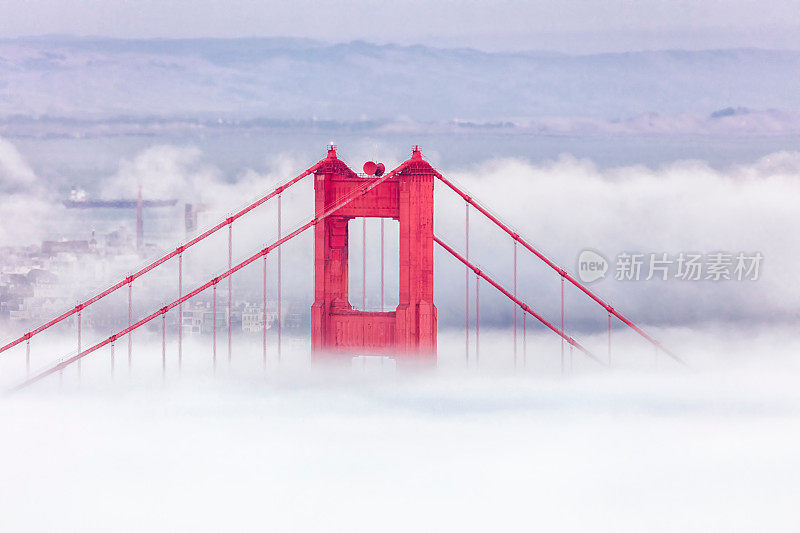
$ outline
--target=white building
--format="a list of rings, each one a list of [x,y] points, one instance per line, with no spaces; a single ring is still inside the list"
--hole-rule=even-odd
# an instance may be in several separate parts
[[[213,310],[210,302],[193,302],[185,305],[182,310],[181,325],[184,334],[208,334],[212,333],[213,315]],[[216,313],[216,328],[218,331],[227,327],[228,321],[227,306],[217,304]]]
[[[262,306],[250,304],[244,304],[241,309],[241,315],[242,331],[250,333],[254,333],[262,331],[264,320],[264,314]],[[271,328],[273,324],[277,319],[277,311],[267,311],[266,320],[266,325],[267,329]]]

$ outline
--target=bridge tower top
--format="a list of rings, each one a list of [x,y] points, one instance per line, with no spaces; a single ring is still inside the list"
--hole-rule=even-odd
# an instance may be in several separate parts
[[[357,198],[315,227],[315,299],[311,312],[312,346],[316,357],[377,354],[391,355],[404,361],[435,361],[437,312],[433,300],[433,190],[435,171],[423,158],[418,146],[414,146],[411,158],[403,163],[371,191]],[[396,309],[389,311],[372,311],[354,308],[348,298],[349,220],[362,217],[391,218],[399,222],[399,303]],[[365,181],[379,178],[359,176],[337,157],[334,145],[328,145],[328,156],[317,169],[315,175],[315,208],[319,212],[362,187]]]

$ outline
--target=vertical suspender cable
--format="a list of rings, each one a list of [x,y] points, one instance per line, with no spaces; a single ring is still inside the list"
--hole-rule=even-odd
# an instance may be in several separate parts
[[[30,339],[29,337],[26,341],[26,380],[30,375]]]
[[[513,329],[513,352],[514,366],[516,369],[517,363],[517,304],[512,302],[513,304],[513,322],[514,320]],[[517,242],[515,239],[513,242],[513,292],[515,299],[517,296]]]
[[[561,285],[561,331],[563,335],[564,329],[564,278],[562,274],[560,281]],[[564,352],[564,340],[562,336],[561,341],[561,371],[563,374],[565,369]]]
[[[380,306],[381,312],[385,312],[384,299],[384,218],[381,218],[380,221]],[[384,357],[381,357],[381,366],[385,365],[384,364]]]
[[[128,287],[128,327],[132,326],[132,280],[133,279],[129,278]],[[130,377],[132,370],[132,331],[128,333],[127,345],[128,343],[128,373]]]
[[[362,308],[362,312],[366,312],[366,217],[362,217],[362,222]],[[366,329],[366,321],[361,321],[361,331],[362,345],[367,346]],[[362,357],[362,367],[366,368],[366,357]]]
[[[262,361],[264,370],[266,370],[267,354],[267,344],[266,340],[267,332],[267,257],[266,253],[263,257],[263,275],[262,298]]]
[[[278,253],[277,266],[277,331],[278,335],[277,344],[277,359],[279,363],[281,360],[281,344],[282,322],[281,289],[281,260],[282,248],[278,246],[277,255]],[[278,239],[281,239],[281,196],[279,193],[278,198]]]
[[[112,380],[113,382],[115,371],[115,342],[110,343],[111,361],[111,374]]]
[[[479,286],[480,278],[476,273],[476,280],[475,285],[476,289],[475,298],[476,296],[475,312],[475,316],[476,348],[476,357],[475,359],[477,368],[479,361]]]
[[[228,308],[227,312],[228,338],[228,364],[231,365],[232,359],[231,319],[232,317],[232,281],[233,275],[228,276]],[[232,219],[228,226],[229,231],[228,234],[229,237],[228,242],[228,269],[232,269]]]
[[[527,313],[523,311],[523,367],[526,368],[527,364],[526,341],[526,319]]]
[[[182,332],[183,326],[182,301],[178,306],[178,369],[180,374],[182,367]],[[179,300],[182,296],[182,252],[178,257],[178,286]]]
[[[571,374],[573,371],[573,346],[574,345],[570,344],[569,351],[569,368]]]
[[[166,378],[166,311],[162,315],[162,383]]]
[[[469,363],[469,338],[470,334],[469,315],[469,300],[470,296],[469,292],[469,278],[470,270],[468,266],[465,269],[465,359],[467,366]],[[466,214],[465,219],[465,230],[466,250],[465,255],[468,262],[469,260],[469,203],[465,203]]]
[[[366,216],[362,220],[362,311],[366,311]],[[362,326],[363,328],[363,321]],[[362,336],[363,339],[363,333]]]
[[[212,370],[215,375],[216,371],[216,338],[217,322],[216,305],[217,297],[216,299],[217,286],[216,279],[212,290],[212,359]]]
[[[609,311],[608,316],[608,361],[609,367],[611,364],[611,314]]]
[[[77,343],[78,353],[82,352],[81,351],[81,345],[82,315],[82,311],[79,310],[77,314]],[[78,381],[80,384],[81,376],[81,362],[82,361],[78,360],[77,371],[78,377]]]

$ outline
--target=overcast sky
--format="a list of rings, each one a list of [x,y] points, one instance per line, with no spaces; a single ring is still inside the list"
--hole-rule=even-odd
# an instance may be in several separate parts
[[[177,38],[196,37],[290,36],[315,38],[328,41],[367,40],[377,42],[418,43],[451,46],[470,46],[488,50],[545,49],[573,52],[591,52],[673,48],[718,48],[747,46],[800,49],[800,10],[796,0],[564,0],[519,1],[515,0],[392,0],[293,0],[289,2],[253,0],[0,0],[0,37],[52,34],[95,35],[128,38],[155,37]]]

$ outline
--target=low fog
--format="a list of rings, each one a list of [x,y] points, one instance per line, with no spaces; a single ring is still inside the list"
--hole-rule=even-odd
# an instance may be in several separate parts
[[[406,531],[411,528],[527,530],[534,526],[563,530],[635,531],[796,530],[798,419],[796,318],[800,295],[791,281],[798,254],[795,242],[800,152],[782,151],[724,166],[695,159],[677,159],[667,164],[610,166],[567,154],[552,158],[488,157],[478,163],[444,165],[442,152],[423,146],[423,154],[436,167],[551,258],[574,274],[580,250],[594,249],[613,262],[608,275],[590,287],[688,362],[688,367],[676,363],[614,320],[609,353],[605,312],[568,285],[566,295],[566,329],[611,368],[569,350],[530,317],[513,344],[511,304],[482,283],[480,337],[475,336],[473,300],[467,363],[464,328],[464,268],[440,249],[435,252],[439,335],[437,368],[420,374],[403,371],[390,359],[360,356],[337,370],[311,366],[306,332],[284,332],[280,363],[274,329],[269,332],[265,365],[259,335],[233,334],[233,360],[228,363],[226,334],[218,333],[216,372],[210,336],[185,337],[179,368],[175,311],[169,313],[163,372],[160,322],[136,331],[129,365],[126,338],[94,353],[72,366],[0,401],[0,424],[10,430],[0,446],[0,515],[7,530],[19,531],[196,530],[275,528],[286,530]],[[156,143],[120,158],[102,179],[80,185],[95,198],[133,197],[141,185],[145,198],[178,198],[204,205],[198,233],[317,162],[291,153],[230,171],[194,143]],[[7,246],[81,236],[104,223],[134,231],[131,215],[105,220],[77,217],[61,205],[63,197],[10,140],[0,140],[0,217],[0,242]],[[613,261],[618,253],[722,252],[761,252],[763,266],[757,281],[614,280]],[[186,240],[180,209],[146,218],[146,240],[154,244],[147,258],[132,254],[84,264],[59,282],[73,285],[76,302]],[[470,258],[508,288],[512,283],[513,242],[471,209]],[[559,321],[559,277],[519,248],[519,296],[549,320]],[[306,313],[312,301],[311,233],[287,244],[283,253],[283,293],[286,303]],[[277,238],[275,201],[234,223],[234,264]],[[225,231],[185,254],[184,293],[228,268]],[[134,319],[177,297],[176,264],[171,261],[134,284]],[[31,344],[31,373],[36,373],[75,353],[74,321],[36,337]],[[464,202],[437,183],[435,233],[460,251],[464,249]],[[312,217],[311,180],[305,180],[282,195],[283,234]],[[391,169],[410,155],[399,146],[381,154],[364,145],[340,146],[339,155],[355,170],[377,156]],[[379,221],[367,221],[367,308],[378,305]],[[24,344],[0,356],[0,385],[5,391],[25,379]],[[386,306],[396,305],[397,223],[386,222]],[[350,222],[351,303],[361,302],[361,220]],[[259,262],[234,276],[234,301],[262,294]],[[126,311],[124,290],[83,311],[86,323]],[[84,328],[83,348],[113,334],[107,327]],[[6,323],[0,335],[5,341],[26,331],[26,323]],[[276,298],[276,260],[268,257],[268,296]],[[228,303],[225,283],[218,290],[218,306]]]
[[[396,375],[373,363],[343,375],[270,369],[265,376],[256,366],[239,374],[196,374],[179,379],[172,373],[163,387],[154,361],[151,375],[131,386],[122,370],[114,383],[85,380],[80,389],[67,379],[61,391],[55,385],[2,400],[0,424],[12,429],[0,445],[0,509],[5,529],[16,531],[102,531],[259,529],[349,531],[406,531],[411,528],[528,530],[535,526],[560,530],[637,531],[795,531],[799,444],[796,342],[788,349],[779,334],[769,343],[747,342],[748,362],[732,362],[726,353],[703,350],[719,362],[706,371],[689,373],[671,370],[576,373],[565,378],[556,373],[447,371],[419,376]]]

